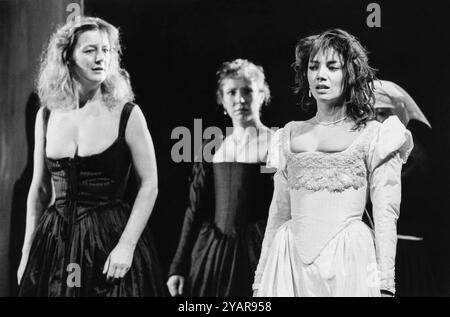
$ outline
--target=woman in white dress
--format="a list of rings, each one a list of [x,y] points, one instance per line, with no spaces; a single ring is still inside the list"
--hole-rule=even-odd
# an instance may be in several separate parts
[[[272,140],[267,165],[278,169],[274,179],[274,191],[260,259],[253,284],[254,296],[393,296],[395,292],[395,281],[396,225],[401,197],[401,169],[413,146],[411,135],[396,117],[391,117],[382,124],[374,120],[374,96],[373,89],[374,71],[368,64],[367,53],[355,37],[342,30],[334,29],[300,40],[296,48],[296,60],[295,65],[297,90],[302,106],[317,108],[316,116],[306,121],[291,122],[276,132]],[[375,226],[374,235],[361,219],[369,196],[372,203]]]

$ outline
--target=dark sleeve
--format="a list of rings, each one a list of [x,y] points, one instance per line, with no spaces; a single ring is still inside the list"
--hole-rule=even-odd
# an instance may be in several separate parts
[[[212,177],[212,168],[211,163],[201,162],[194,163],[192,174],[190,180],[189,197],[184,219],[180,240],[176,252],[169,269],[169,276],[176,275],[187,276],[190,266],[190,259],[193,246],[197,238],[202,224],[211,215],[213,206],[212,201],[214,191]]]
[[[433,184],[433,173],[429,144],[432,143],[429,134],[428,127],[419,126],[419,124],[411,125],[416,120],[411,120],[408,126],[413,136],[414,143],[414,147],[407,162],[403,167],[401,175],[402,179],[402,196],[400,213],[400,217],[398,221],[398,234],[411,235],[422,237],[433,233],[433,208],[430,208],[433,204],[434,187],[427,184]],[[426,211],[426,217],[424,217],[424,211]]]

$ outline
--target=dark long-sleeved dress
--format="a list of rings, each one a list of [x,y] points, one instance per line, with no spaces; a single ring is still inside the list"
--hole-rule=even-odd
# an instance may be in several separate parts
[[[433,219],[431,184],[431,161],[429,145],[431,140],[431,129],[423,123],[417,120],[410,120],[407,127],[411,131],[415,144],[408,161],[402,171],[402,191],[401,214],[398,223],[398,232],[399,236],[397,245],[396,268],[396,283],[397,287],[396,296],[402,297],[423,296],[436,296],[438,291],[427,247],[426,235],[430,228],[430,220]]]
[[[185,276],[187,284],[185,288],[188,296],[215,296],[219,297],[238,296],[252,296],[253,277],[259,258],[269,206],[273,191],[272,174],[261,172],[262,163],[245,163],[231,162],[213,163],[199,162],[194,164],[192,176],[190,182],[189,200],[184,220],[180,241],[168,274]]]

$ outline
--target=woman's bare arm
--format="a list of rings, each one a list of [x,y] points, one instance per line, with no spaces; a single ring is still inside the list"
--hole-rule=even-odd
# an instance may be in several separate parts
[[[158,191],[158,185],[156,159],[152,139],[147,126],[145,118],[139,107],[134,107],[129,119],[125,135],[127,143],[131,151],[134,166],[139,182],[139,189],[128,221],[125,229],[121,237],[120,242],[135,246],[146,225],[154,206]]]
[[[33,176],[27,198],[27,204],[26,227],[24,242],[22,250],[23,253],[28,253],[31,245],[33,234],[39,219],[43,211],[48,205],[51,199],[52,192],[50,175],[45,164],[45,153],[44,142],[45,138],[43,128],[43,107],[37,112],[35,127],[35,134]]]

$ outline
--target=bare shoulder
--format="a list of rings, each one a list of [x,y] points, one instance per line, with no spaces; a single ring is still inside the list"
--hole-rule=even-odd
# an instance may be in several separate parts
[[[367,121],[365,125],[362,126],[362,131],[369,130],[367,131],[374,130],[378,130],[382,125],[383,124],[376,120],[369,120],[371,121]]]
[[[43,120],[44,111],[44,107],[40,107],[38,111],[37,110],[36,119],[36,124],[42,124]]]
[[[43,116],[44,108],[46,107],[42,106],[38,109],[37,115],[38,117],[41,116],[42,117]]]
[[[311,129],[314,125],[312,119],[308,119],[310,120],[300,121],[292,121],[287,124],[286,127],[290,132],[291,137],[295,137],[299,135],[303,134]]]
[[[128,119],[131,124],[141,126],[147,127],[147,121],[145,118],[144,114],[141,109],[137,104],[133,103],[133,108],[131,109],[130,118]]]
[[[44,116],[44,107],[40,107],[38,111],[37,111],[35,123],[35,130],[36,128],[38,132],[43,132]]]
[[[120,118],[125,107],[127,103],[123,103],[121,104],[116,106],[109,110],[113,113],[114,117],[116,117]],[[105,106],[106,108],[106,105]]]
[[[128,121],[126,125],[126,136],[138,135],[149,132],[148,131],[148,129],[146,119],[141,109],[137,104],[132,104],[134,105],[132,109],[131,110]]]

